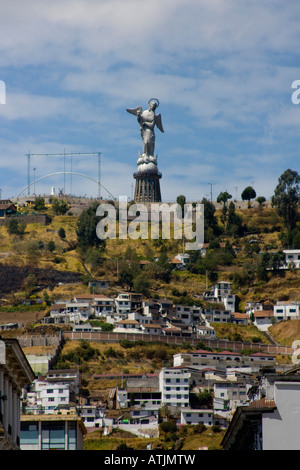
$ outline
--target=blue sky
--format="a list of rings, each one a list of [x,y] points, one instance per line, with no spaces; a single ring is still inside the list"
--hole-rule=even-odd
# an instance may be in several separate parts
[[[50,0],[0,0],[0,79],[6,84],[6,104],[0,104],[0,185],[2,198],[16,197],[27,185],[27,154],[101,153],[101,183],[116,197],[123,195],[132,196],[136,163],[142,145],[136,119],[125,110],[140,105],[146,109],[149,98],[158,98],[165,134],[156,131],[156,147],[159,169],[162,173],[161,188],[163,201],[174,201],[179,194],[184,194],[188,201],[197,201],[210,196],[211,186],[214,200],[220,192],[226,190],[239,199],[242,189],[251,184],[259,195],[272,196],[279,177],[288,167],[299,172],[300,128],[300,106],[292,103],[292,82],[300,79],[300,11],[297,0],[153,0],[149,2],[134,0]],[[30,181],[53,173],[71,171],[97,179],[97,156],[77,156],[72,158],[54,157],[31,157]],[[36,182],[36,193],[42,194],[65,187],[67,193],[97,197],[98,185],[90,179],[67,175],[56,175]],[[104,198],[107,194],[103,188],[101,192]]]

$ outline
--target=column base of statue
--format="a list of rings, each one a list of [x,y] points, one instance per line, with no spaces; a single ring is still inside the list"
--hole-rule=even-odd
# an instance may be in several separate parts
[[[150,174],[144,173],[136,173],[133,175],[136,180],[134,199],[135,203],[160,202],[161,202],[161,198],[160,183],[161,174],[157,173],[158,174],[148,173]]]
[[[135,189],[134,202],[138,203],[161,202],[160,179],[162,176],[158,170],[157,163],[157,157],[150,157],[141,154],[137,162],[138,166],[137,172],[133,175],[136,181]]]

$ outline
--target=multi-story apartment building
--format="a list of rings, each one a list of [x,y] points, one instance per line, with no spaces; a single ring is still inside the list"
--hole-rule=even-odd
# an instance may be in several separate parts
[[[161,392],[161,396],[162,404],[181,408],[185,408],[189,407],[189,385],[191,376],[190,371],[186,370],[182,368],[170,367],[172,368],[162,368],[159,375],[159,387]]]
[[[231,283],[229,282],[221,281],[211,286],[210,291],[210,295],[215,298],[217,299],[221,299],[224,296],[228,296],[226,295],[231,294]]]
[[[196,324],[198,321],[203,319],[202,314],[203,310],[202,307],[193,306],[175,305],[176,315],[181,321],[181,322],[187,324],[185,325]]]
[[[204,315],[207,322],[212,323],[214,322],[219,323],[226,323],[226,322],[230,323],[231,321],[231,311],[227,310],[204,309]]]
[[[91,303],[95,317],[102,317],[104,316],[113,314],[115,310],[115,303],[114,299],[103,295],[98,295],[93,297],[92,304]]]
[[[129,313],[141,308],[142,307],[143,297],[142,295],[137,293],[123,292],[124,293],[119,293],[117,297],[115,298],[116,312],[120,314],[125,313]]]
[[[68,385],[70,389],[70,391],[76,394],[80,393],[79,392],[80,384],[80,373],[78,369],[50,369],[47,373],[45,379],[49,384],[54,383]]]
[[[62,405],[69,405],[70,393],[69,386],[64,384],[52,383],[45,381],[41,381],[36,378],[32,384],[27,392],[26,392],[24,397],[26,401],[26,410],[36,414],[40,413],[51,414]]]
[[[218,368],[225,370],[229,368],[234,368],[238,370],[245,370],[249,369],[255,371],[262,367],[271,366],[275,366],[275,356],[264,353],[259,353],[259,352],[248,355],[243,355],[229,351],[216,352],[212,352],[205,350],[198,350],[190,353],[178,353],[173,356],[173,361],[174,367],[188,367],[197,368],[211,367]]]
[[[248,399],[247,392],[251,385],[247,385],[246,381],[216,381],[214,384],[214,411],[218,413],[219,412],[226,412],[234,410],[238,406],[244,404]]]

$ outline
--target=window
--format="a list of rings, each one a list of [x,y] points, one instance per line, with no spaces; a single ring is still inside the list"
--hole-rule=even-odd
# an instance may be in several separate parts
[[[25,445],[33,445],[38,444],[38,439],[39,435],[38,430],[38,425],[37,423],[25,422],[21,422],[21,433],[20,435],[21,439],[21,443]]]
[[[61,449],[59,450],[65,449],[65,434],[64,423],[60,423],[44,422],[42,424],[42,439],[41,446],[42,450],[49,449]]]

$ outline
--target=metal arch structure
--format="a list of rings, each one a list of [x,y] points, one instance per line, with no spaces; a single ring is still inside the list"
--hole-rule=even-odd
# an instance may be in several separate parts
[[[17,197],[20,197],[24,191],[25,191],[30,188],[29,187],[33,185],[37,182],[39,181],[55,175],[64,174],[70,174],[75,175],[86,178],[94,182],[98,185],[99,185],[111,196],[113,200],[117,200],[116,199],[108,189],[103,186],[100,182],[94,179],[89,176],[80,173],[72,172],[56,172],[46,175],[45,175],[35,180],[24,188],[18,195]]]
[[[65,169],[66,161],[66,157],[71,157],[71,170],[70,174],[73,174],[72,161],[73,156],[81,156],[83,155],[88,156],[92,156],[97,155],[98,159],[98,198],[100,199],[101,195],[100,192],[100,188],[102,185],[100,184],[101,166],[101,152],[85,153],[75,152],[59,154],[34,154],[29,152],[26,156],[27,156],[27,183],[28,195],[30,195],[30,166],[31,158],[32,156],[41,157],[63,157],[64,167],[64,172],[62,172],[64,175],[64,194],[65,192],[65,176],[66,172]]]

